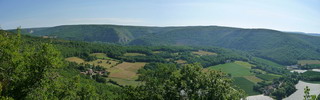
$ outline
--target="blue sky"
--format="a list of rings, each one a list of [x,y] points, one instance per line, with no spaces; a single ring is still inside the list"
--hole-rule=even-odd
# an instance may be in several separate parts
[[[204,26],[211,25],[226,26],[246,28],[263,28],[274,29],[284,31],[294,31],[314,33],[320,33],[320,0],[0,0],[0,24],[1,28],[6,29],[15,28],[19,26],[23,28],[38,27],[44,27],[71,24],[111,24],[128,25],[151,26],[191,26],[200,25]]]

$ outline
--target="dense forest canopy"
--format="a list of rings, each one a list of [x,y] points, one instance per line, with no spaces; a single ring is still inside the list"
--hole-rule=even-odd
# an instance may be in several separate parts
[[[293,35],[271,30],[247,30],[235,28],[219,27],[144,27],[122,26],[110,26],[92,25],[94,26],[80,25],[74,26],[70,26],[62,26],[51,28],[39,28],[32,34],[26,32],[34,29],[26,29],[14,31],[0,31],[0,56],[1,66],[0,85],[1,89],[0,91],[2,99],[162,99],[216,99],[220,100],[231,99],[240,99],[249,94],[263,93],[277,99],[281,99],[287,97],[291,94],[296,91],[294,86],[299,80],[314,81],[320,81],[317,72],[309,71],[303,74],[291,73],[283,66],[287,64],[296,64],[297,60],[302,59],[319,59],[316,43],[313,44],[317,38],[301,35]],[[91,32],[91,28],[98,31],[101,28],[119,28],[112,31],[106,31],[106,33],[113,32],[121,30],[127,32],[133,31],[135,35],[127,36],[125,41],[120,41],[80,40],[68,38],[57,38],[53,35],[48,34],[57,34],[66,30],[73,31],[81,28],[88,29],[87,32]],[[267,33],[281,35],[281,37],[291,36],[285,41],[273,41],[272,43],[250,44],[250,37],[243,37],[244,44],[237,44],[227,39],[230,35],[234,37],[242,37],[235,33],[229,32],[225,38],[231,43],[225,42],[227,45],[222,46],[214,44],[209,44],[216,42],[211,40],[215,36],[209,37],[217,30],[241,32],[247,36],[258,34],[266,35]],[[136,78],[124,82],[129,82],[138,83],[135,85],[124,85],[122,81],[114,77],[117,71],[119,66],[126,67],[134,66],[139,63],[143,65],[133,72]],[[241,69],[239,76],[234,76],[234,73],[222,72],[213,68],[219,66],[230,66],[228,65],[237,66]],[[178,44],[171,42],[179,39],[169,39],[181,36],[185,39],[192,40],[196,37],[196,41],[185,44]],[[319,68],[318,64],[307,64],[298,66],[302,69],[308,69]],[[73,58],[84,60],[79,63],[66,60]],[[203,44],[199,41],[203,38],[211,41]],[[78,33],[84,30],[80,30],[74,32],[73,36],[78,37]],[[196,30],[200,30],[198,35],[193,34]],[[48,33],[39,34],[45,31],[49,29]],[[191,36],[184,36],[183,33],[187,33]],[[240,84],[251,84],[249,87]],[[167,40],[165,44],[160,38]],[[276,53],[265,48],[278,51]],[[38,37],[32,35],[45,36],[46,37]],[[247,83],[240,83],[245,79]],[[285,62],[279,64],[272,61],[280,62]],[[138,44],[139,41],[146,44]],[[227,46],[232,43],[235,46]],[[245,76],[240,76],[245,72]],[[68,32],[63,34],[68,35]],[[177,34],[177,36],[170,36]]]
[[[0,30],[0,44],[1,74],[0,78],[1,94],[1,99],[134,99],[167,99],[171,98],[182,99],[218,99],[222,100],[227,99],[239,99],[244,97],[246,95],[240,90],[236,90],[232,84],[230,78],[221,72],[213,71],[208,71],[204,72],[202,66],[199,64],[181,65],[173,64],[161,64],[169,61],[162,61],[164,56],[154,54],[155,58],[146,58],[144,61],[160,62],[151,70],[141,70],[140,72],[139,81],[145,82],[145,84],[135,87],[129,86],[122,87],[124,86],[113,85],[108,82],[100,80],[102,76],[89,76],[80,74],[80,69],[87,68],[94,68],[97,70],[103,70],[100,66],[80,65],[75,63],[67,62],[62,59],[63,57],[76,56],[81,57],[87,60],[92,60],[98,58],[91,58],[89,53],[98,52],[105,52],[111,55],[110,57],[127,61],[131,61],[130,59],[139,61],[142,58],[122,58],[124,52],[135,52],[139,51],[148,55],[152,54],[147,50],[162,50],[166,49],[170,52],[182,51],[187,52],[193,51],[194,48],[184,47],[175,47],[171,48],[165,47],[151,47],[147,48],[135,47],[127,47],[109,44],[78,42],[59,40],[45,39],[34,37],[20,35],[20,31],[19,28],[17,34]],[[223,55],[227,50],[215,48],[209,49]],[[221,62],[212,62],[213,65]],[[239,60],[243,59],[239,54]],[[106,74],[104,77],[109,77]],[[93,79],[96,79],[96,83]],[[162,84],[164,82],[167,84]]]
[[[247,29],[213,26],[199,26],[177,27],[155,27],[133,26],[107,25],[64,25],[62,26],[44,28],[37,28],[23,29],[22,33],[31,35],[40,36],[48,38],[58,38],[70,40],[114,43],[134,45],[174,45],[197,46],[216,46],[244,51],[263,58],[274,61],[278,63],[288,65],[295,64],[297,60],[310,59],[319,59],[320,57],[320,37],[311,36],[303,34],[295,34],[273,30],[265,29]]]

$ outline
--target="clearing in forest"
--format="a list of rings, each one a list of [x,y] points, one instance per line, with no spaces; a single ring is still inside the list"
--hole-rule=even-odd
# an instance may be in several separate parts
[[[249,66],[245,66],[232,62],[234,63],[230,63],[222,64],[214,66],[208,67],[208,69],[218,70],[222,70],[221,71],[226,73],[231,74],[232,77],[236,77],[249,76],[253,74],[251,73],[250,72],[250,68],[247,67]]]
[[[310,64],[320,64],[320,60],[299,60],[298,63],[299,64],[303,66],[303,65]]]
[[[146,54],[138,53],[125,53],[124,56],[146,56]]]
[[[131,80],[133,81],[137,79],[138,77],[137,71],[145,65],[147,63],[142,62],[138,62],[132,63],[128,62],[124,62],[122,63],[117,65],[109,69],[108,68],[108,72],[110,72],[110,73],[109,77],[112,78],[118,78],[122,79]]]
[[[153,54],[162,53],[164,51],[152,51]]]
[[[212,52],[205,51],[201,50],[197,51],[192,52],[192,54],[203,56],[206,55],[218,55],[216,53]]]
[[[104,53],[93,53],[89,55],[91,56],[95,56],[99,59],[112,59],[106,56],[108,55]]]
[[[82,63],[86,62],[82,59],[78,57],[69,57],[64,59],[70,62],[74,62],[79,64]]]
[[[184,60],[176,60],[175,62],[179,64],[186,64],[188,62]]]

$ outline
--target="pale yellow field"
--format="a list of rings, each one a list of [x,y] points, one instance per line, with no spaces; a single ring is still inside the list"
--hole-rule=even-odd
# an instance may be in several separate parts
[[[78,64],[86,62],[84,60],[78,57],[68,57],[70,58],[66,58],[64,59],[71,62],[75,62],[78,63]]]
[[[108,72],[110,72],[108,79],[111,79],[117,82],[118,84],[123,85],[131,85],[136,86],[140,84],[141,84],[141,82],[135,81],[138,77],[137,71],[145,65],[147,63],[142,62],[138,62],[132,63],[128,62],[124,62],[120,64],[118,64],[119,61],[112,59],[106,59],[104,60],[99,58],[100,57],[106,57],[105,54],[101,53],[95,53],[90,55],[95,56],[96,56],[100,59],[98,59],[94,61],[86,62],[82,59],[77,57],[71,57],[64,59],[71,62],[75,62],[79,64],[81,63],[93,65],[99,65],[105,67]],[[108,61],[112,63],[111,64],[107,63]],[[134,55],[136,55],[135,53]]]
[[[184,60],[183,60],[176,60],[175,62],[179,64],[184,64],[188,62]]]
[[[298,64],[304,65],[309,64],[320,64],[320,60],[300,60],[299,59]]]
[[[199,56],[208,55],[218,55],[216,53],[212,52],[205,51],[201,50],[198,50],[200,51],[192,52],[192,54],[201,55]]]
[[[242,76],[252,82],[256,83],[259,82],[263,81],[263,80],[254,76]]]
[[[240,61],[235,61],[234,63],[244,66],[248,68],[250,68],[254,66],[255,65],[249,64],[251,63]]]
[[[147,56],[145,54],[139,53],[125,53],[124,56]]]
[[[153,54],[164,52],[162,51],[152,51],[152,53],[155,53]]]
[[[123,63],[116,65],[116,66],[109,69],[108,70],[110,73],[109,77],[112,78],[117,78],[131,80],[136,80],[138,77],[137,71],[145,65],[147,63],[141,62],[131,63],[127,62],[123,62]]]

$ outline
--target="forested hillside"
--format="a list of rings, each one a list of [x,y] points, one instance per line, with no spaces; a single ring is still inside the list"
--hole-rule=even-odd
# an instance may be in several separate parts
[[[320,59],[320,42],[320,37],[311,36],[302,34],[295,34],[266,29],[246,29],[225,27],[213,26],[200,26],[178,27],[154,27],[132,26],[104,25],[66,25],[62,26],[43,28],[39,28],[23,29],[21,33],[39,36],[44,36],[44,38],[58,38],[70,40],[85,41],[90,41],[126,44],[133,45],[177,45],[200,46],[216,46],[244,51],[260,57],[274,61],[278,63],[288,65],[297,63],[297,60],[312,59]]]
[[[316,79],[302,74],[291,73],[281,65],[265,59],[256,56],[257,48],[232,50],[213,46],[200,45],[194,46],[174,45],[160,46],[161,41],[157,44],[153,44],[149,42],[151,46],[128,45],[122,45],[114,43],[110,43],[74,41],[52,38],[43,38],[26,35],[20,35],[20,30],[8,32],[1,30],[1,53],[1,79],[0,83],[1,87],[1,97],[9,99],[43,99],[47,98],[66,99],[99,99],[103,98],[112,99],[167,99],[172,98],[179,99],[183,98],[206,99],[210,99],[217,98],[221,100],[226,99],[239,99],[245,97],[245,95],[254,95],[260,93],[279,99],[286,97],[295,92],[294,85],[301,79]],[[283,34],[290,36],[293,40],[296,37],[308,39],[301,43],[315,42],[312,37],[303,35],[299,36],[287,34]],[[166,31],[154,28],[149,30],[161,32],[153,35],[164,34],[175,30],[184,29],[176,27]],[[221,80],[217,83],[210,84],[213,79]],[[198,36],[194,34],[188,37],[194,37]],[[286,57],[277,56],[282,59]],[[141,35],[142,38],[148,35]],[[205,28],[209,32],[213,31]],[[36,30],[45,30],[40,28]],[[261,49],[263,46],[257,46]],[[250,32],[246,34],[254,34]],[[197,94],[201,91],[201,95]],[[234,28],[231,30],[238,30]]]
[[[227,60],[246,60],[245,58],[235,53],[227,53],[231,51],[217,48],[169,47],[149,47],[123,46],[111,44],[92,43],[51,39],[46,39],[21,35],[19,29],[17,34],[0,30],[0,99],[35,99],[39,100],[48,99],[82,99],[86,100],[107,99],[113,100],[151,99],[159,100],[164,99],[181,99],[185,98],[190,99],[217,99],[221,100],[228,99],[239,99],[245,97],[245,93],[239,89],[235,89],[231,79],[225,74],[221,72],[212,70],[212,71],[204,70],[201,64],[183,64],[173,63],[178,59],[185,59],[195,57],[200,58],[199,61],[205,62],[204,65],[208,66],[223,63]],[[156,63],[153,68],[139,71],[139,79],[131,81],[142,83],[137,86],[129,85],[122,85],[111,79],[113,75],[112,68],[117,66],[108,67],[102,66],[100,61],[107,61],[105,60],[127,64],[130,62],[134,64],[137,60],[149,63]],[[68,57],[78,57],[88,61],[94,61],[98,60],[97,65],[71,62],[63,59]],[[209,55],[202,51],[195,51],[199,49],[214,51],[221,56],[216,56],[216,54]],[[101,58],[91,54],[97,53],[108,54]],[[211,56],[212,61],[208,59],[200,59],[203,57],[208,57]],[[106,65],[113,64],[110,62],[102,62]],[[146,55],[144,56],[136,56],[133,54]],[[183,54],[192,53],[188,55],[179,55]],[[191,79],[186,82],[185,79]],[[164,58],[172,58],[167,60]]]

